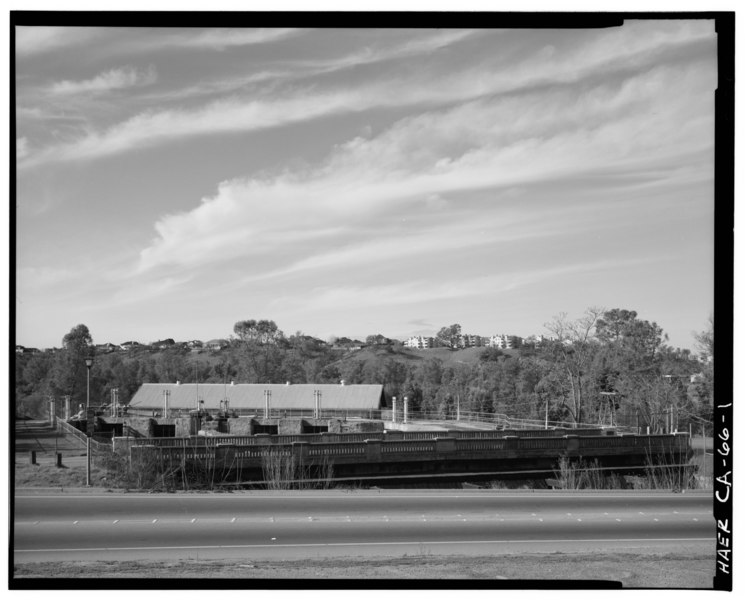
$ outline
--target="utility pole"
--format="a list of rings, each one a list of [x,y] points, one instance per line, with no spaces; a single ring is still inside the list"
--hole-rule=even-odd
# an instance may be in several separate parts
[[[87,385],[86,408],[86,425],[87,433],[86,456],[86,461],[87,465],[86,472],[86,487],[91,487],[91,441],[94,425],[95,414],[90,410],[90,371],[94,361],[93,357],[87,357],[85,360],[87,371]]]
[[[111,393],[111,416],[115,418],[118,417],[118,398],[119,388],[112,388]]]

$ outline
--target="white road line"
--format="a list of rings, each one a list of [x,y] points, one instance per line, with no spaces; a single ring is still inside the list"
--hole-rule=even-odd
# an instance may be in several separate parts
[[[197,518],[193,518],[192,520],[191,518],[191,523],[195,523],[197,520]]]
[[[120,521],[118,520],[119,519],[115,520],[114,519],[113,524],[116,524]]]
[[[77,521],[73,521],[73,524],[76,525],[80,522],[76,520]]]
[[[714,538],[622,538],[600,539],[537,539],[515,540],[467,540],[445,541],[429,541],[423,542],[421,540],[407,541],[375,542],[342,542],[287,544],[210,545],[198,546],[174,546],[128,547],[115,548],[105,547],[75,548],[32,549],[23,550],[15,549],[14,553],[75,552],[118,551],[145,551],[219,549],[235,549],[281,547],[338,547],[419,545],[423,543],[429,545],[470,544],[507,544],[584,543],[616,543],[623,542],[636,543],[681,542],[714,542]]]
[[[155,524],[157,521],[157,519],[153,519],[152,522],[152,524]]]
[[[234,518],[236,517],[232,518],[231,523],[235,523],[236,522],[236,518]]]
[[[523,494],[514,494],[492,493],[485,491],[471,495],[448,495],[394,494],[383,494],[382,497],[389,498],[405,499],[409,498],[420,499],[435,499],[440,498],[470,500],[487,498],[516,499],[551,497],[555,499],[562,498],[588,498],[587,494],[575,494],[571,493],[556,495],[552,492],[544,494],[538,494],[534,492]],[[271,499],[307,501],[308,499],[329,500],[327,499],[364,500],[381,497],[379,493],[361,494],[354,496],[346,494],[340,495],[322,494],[300,494],[293,496],[264,496],[257,494],[238,494],[221,497],[221,501],[234,501],[245,502],[247,498],[253,500]],[[110,494],[16,494],[14,498],[37,499],[63,497],[69,499],[110,499],[117,496]],[[680,495],[669,492],[657,494],[592,494],[591,498],[612,499],[626,498],[639,499],[649,499],[655,497],[665,497],[676,498]],[[156,497],[151,494],[140,494],[132,493],[126,495],[127,501],[140,500],[172,502],[173,494],[166,497]],[[200,495],[179,494],[179,501],[203,501],[204,497]]]

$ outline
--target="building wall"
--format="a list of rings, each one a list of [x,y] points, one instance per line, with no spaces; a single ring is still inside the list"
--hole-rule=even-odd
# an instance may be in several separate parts
[[[255,435],[256,424],[277,425],[279,435],[296,435],[304,433],[308,427],[327,426],[330,433],[382,432],[385,424],[381,421],[348,421],[337,419],[257,419],[250,417],[227,418],[226,424],[227,434],[240,436]],[[125,419],[109,419],[110,422],[125,422],[133,429],[145,437],[153,437],[153,426],[170,424],[175,426],[175,437],[189,437],[194,434],[191,430],[191,418],[183,417],[164,419],[155,419],[148,417],[130,417]],[[203,431],[217,434],[218,420],[206,421],[202,420],[199,428]]]
[[[241,417],[237,418],[228,418],[228,430],[231,435],[253,435],[254,432],[253,419],[248,417]]]

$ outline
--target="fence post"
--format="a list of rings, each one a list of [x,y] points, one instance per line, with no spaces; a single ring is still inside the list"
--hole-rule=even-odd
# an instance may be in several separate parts
[[[454,452],[456,448],[456,439],[453,437],[435,437],[435,451],[438,453],[447,453]]]
[[[382,441],[379,439],[365,439],[366,449],[366,457],[367,461],[379,461],[382,455],[381,450],[381,445]]]
[[[36,452],[35,450],[31,450],[29,454],[29,464],[34,465],[36,464]]]
[[[304,464],[308,456],[309,444],[308,442],[292,442],[291,444],[293,452],[299,464]]]

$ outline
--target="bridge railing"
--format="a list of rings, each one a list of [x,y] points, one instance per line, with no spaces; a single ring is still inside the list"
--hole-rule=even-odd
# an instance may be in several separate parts
[[[57,431],[73,437],[81,441],[84,445],[87,444],[87,438],[86,434],[68,423],[61,419],[57,419]],[[111,449],[111,445],[99,442],[94,439],[91,439],[91,449],[102,451]]]
[[[166,446],[136,444],[129,449],[132,459],[154,457],[173,465],[185,461],[213,461],[230,456],[230,460],[239,460],[253,462],[254,466],[261,466],[264,459],[269,456],[296,456],[299,460],[311,463],[329,459],[342,462],[409,460],[425,460],[433,458],[496,458],[501,452],[518,453],[522,452],[529,456],[535,456],[535,452],[553,456],[559,456],[566,453],[575,456],[590,456],[615,448],[643,449],[652,454],[683,452],[688,448],[688,435],[616,436],[598,436],[582,437],[570,435],[552,438],[503,436],[488,438],[455,438],[446,435],[426,440],[383,439],[370,439],[363,441],[334,442],[324,441],[313,443],[298,441],[275,444],[258,444],[238,445],[225,438],[219,443],[201,444],[197,443]]]
[[[332,433],[271,435],[267,434],[244,435],[195,436],[176,438],[165,437],[159,438],[138,438],[129,441],[131,445],[146,445],[183,447],[196,445],[207,446],[214,446],[218,444],[231,444],[241,446],[289,444],[295,442],[321,443],[326,442],[363,442],[368,439],[376,439],[390,441],[399,441],[431,440],[440,437],[452,437],[458,439],[490,439],[510,436],[523,438],[556,438],[564,435],[601,436],[602,429],[517,430],[461,431],[422,431],[414,432],[390,430],[385,432]],[[607,447],[624,444],[623,442],[606,442]],[[609,440],[620,440],[618,436],[602,436]]]

